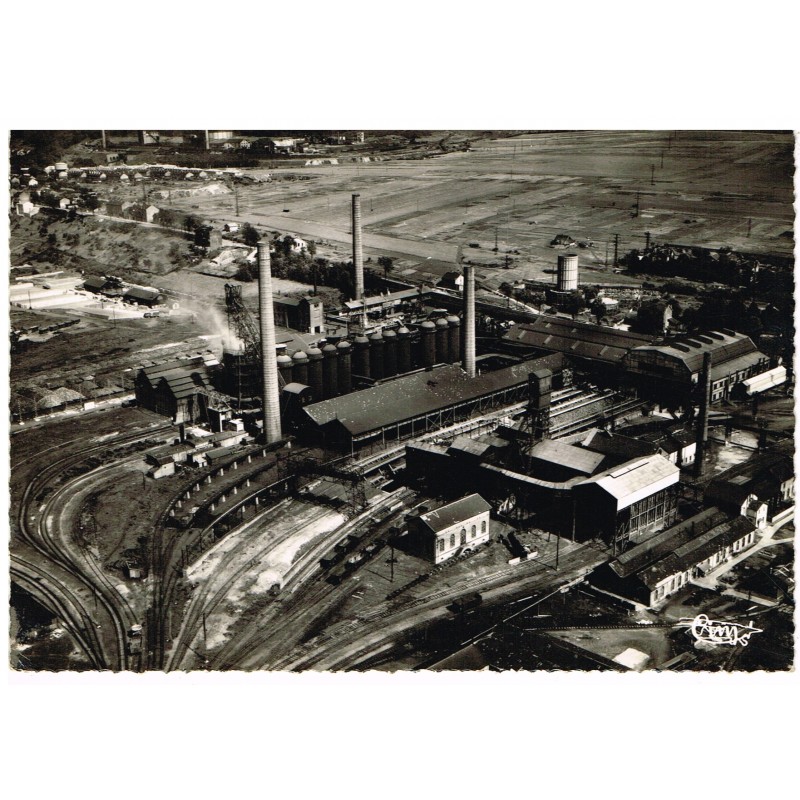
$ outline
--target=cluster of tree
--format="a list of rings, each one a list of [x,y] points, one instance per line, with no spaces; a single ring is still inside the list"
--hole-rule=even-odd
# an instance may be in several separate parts
[[[719,283],[733,287],[747,287],[753,297],[762,297],[767,293],[775,291],[793,291],[791,270],[763,266],[754,258],[724,247],[716,251],[698,247],[686,247],[678,248],[667,245],[653,246],[647,251],[632,250],[619,260],[633,273],[647,273],[669,277],[678,277],[705,283]]]
[[[98,131],[33,130],[13,130],[10,136],[11,164],[12,168],[23,166],[31,168],[42,168],[62,159],[66,150],[87,138],[96,138],[100,135]],[[23,151],[25,155],[17,155],[18,151]]]
[[[354,267],[351,261],[332,261],[326,258],[316,256],[316,245],[308,241],[306,249],[298,250],[294,236],[282,236],[274,232],[271,242],[271,267],[273,276],[316,286],[324,286],[338,289],[344,299],[353,297],[355,289]],[[393,259],[382,255],[377,261],[377,265],[383,272],[383,279],[375,270],[365,269],[365,288],[369,291],[382,291],[385,287],[383,282],[393,268]],[[240,236],[245,243],[253,246],[263,237],[254,227],[245,222],[239,232]],[[258,264],[248,263],[241,265],[235,277],[243,281],[257,280]]]

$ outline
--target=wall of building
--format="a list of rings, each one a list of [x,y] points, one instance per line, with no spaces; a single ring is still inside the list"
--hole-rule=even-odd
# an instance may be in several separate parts
[[[428,544],[427,554],[433,562],[438,564],[451,558],[464,548],[473,548],[488,541],[490,537],[490,515],[487,511],[435,533],[428,528],[424,523],[419,522]]]

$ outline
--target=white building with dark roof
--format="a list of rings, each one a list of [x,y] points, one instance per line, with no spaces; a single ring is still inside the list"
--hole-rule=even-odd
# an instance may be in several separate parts
[[[415,517],[417,532],[422,539],[425,556],[437,564],[462,553],[469,551],[484,543],[488,542],[490,537],[490,516],[491,506],[479,494],[471,494],[461,499]]]

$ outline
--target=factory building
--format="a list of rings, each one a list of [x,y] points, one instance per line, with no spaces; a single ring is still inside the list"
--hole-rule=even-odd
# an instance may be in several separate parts
[[[600,537],[613,544],[616,550],[622,550],[631,542],[641,541],[649,535],[674,523],[677,515],[677,486],[680,474],[679,468],[659,454],[628,462],[593,476],[575,486],[576,525],[586,538]]]
[[[289,297],[275,296],[273,300],[275,325],[307,333],[325,333],[325,323],[323,303],[318,298],[304,297]]]
[[[437,564],[469,551],[490,540],[490,518],[491,506],[478,494],[471,494],[463,498],[434,510],[414,516],[409,520],[409,524],[419,538],[424,556],[430,561]]]
[[[473,414],[526,400],[528,395],[528,376],[535,369],[545,367],[556,373],[561,373],[561,357],[556,355],[525,362],[470,378],[457,366],[445,365],[409,374],[360,391],[309,405],[304,408],[304,427],[307,433],[323,440],[326,444],[348,450],[358,448],[375,441],[398,440],[424,433],[432,428],[452,424]],[[357,374],[358,336],[352,373]]]
[[[706,353],[711,355],[710,402],[715,403],[729,398],[733,387],[752,377],[768,371],[770,366],[768,357],[759,351],[748,336],[726,329],[672,339],[662,344],[648,344],[633,348],[624,358],[626,372],[644,392],[655,397],[661,397],[668,393],[675,397],[685,397],[702,379],[703,360]]]
[[[138,404],[143,407],[165,416],[171,417],[174,423],[203,421],[207,415],[207,399],[210,386],[205,366],[201,358],[185,361],[175,361],[139,370],[135,380],[135,393]]]
[[[665,530],[626,551],[609,563],[596,569],[588,579],[591,584],[632,602],[648,607],[654,607],[683,588],[694,578],[705,575],[753,545],[757,530],[751,521],[741,516],[732,518],[717,507],[712,507],[695,516]]]
[[[164,294],[155,289],[143,287],[129,287],[124,291],[123,298],[125,302],[151,307],[163,304],[166,298]]]
[[[590,371],[599,371],[607,375],[621,372],[625,356],[635,348],[653,343],[656,337],[584,323],[580,323],[548,315],[541,315],[532,321],[514,325],[502,338],[503,345],[509,352],[528,353],[551,351],[563,353],[580,366]]]
[[[785,453],[773,452],[758,455],[726,472],[713,480],[706,486],[704,494],[706,502],[714,503],[730,513],[746,514],[761,521],[761,513],[770,519],[793,503],[795,498],[795,483],[794,466],[791,456]],[[763,504],[767,506],[766,512],[760,512],[759,507]]]

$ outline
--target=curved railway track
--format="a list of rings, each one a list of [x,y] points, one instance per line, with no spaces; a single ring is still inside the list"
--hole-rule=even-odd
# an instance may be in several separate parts
[[[168,424],[145,430],[139,430],[115,436],[111,442],[107,441],[84,448],[55,460],[30,480],[24,490],[16,517],[20,538],[41,555],[67,573],[76,584],[92,593],[93,599],[114,624],[116,652],[107,654],[103,659],[103,669],[124,670],[129,666],[125,635],[133,613],[127,601],[116,589],[92,558],[79,558],[64,544],[63,532],[50,530],[49,519],[54,517],[53,511],[62,501],[62,497],[73,492],[75,483],[79,483],[109,467],[104,465],[78,475],[74,479],[62,484],[45,499],[42,495],[60,476],[91,458],[108,452],[110,443],[114,448],[146,440],[172,427]],[[63,593],[70,593],[87,619],[91,618],[82,600],[78,599],[76,594],[65,586],[58,589]],[[69,629],[78,642],[86,642],[79,629]],[[64,625],[75,624],[74,617],[68,616]],[[90,658],[97,659],[97,652],[86,652]],[[56,589],[50,589],[51,596],[56,593]],[[60,613],[57,609],[50,607],[54,613]]]

